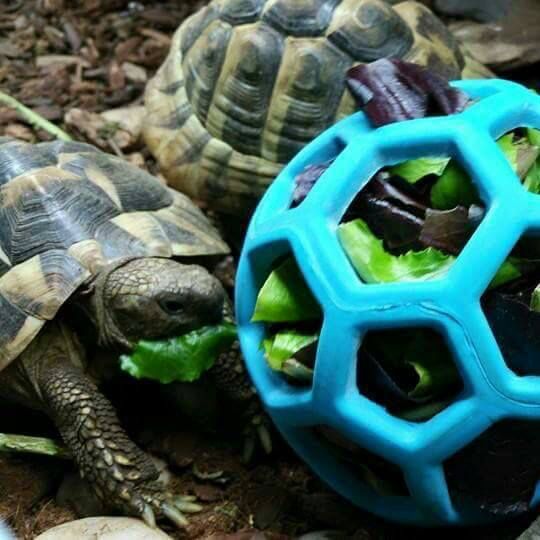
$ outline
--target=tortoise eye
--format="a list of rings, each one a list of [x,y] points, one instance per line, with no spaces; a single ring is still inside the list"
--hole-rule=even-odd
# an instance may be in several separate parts
[[[184,308],[184,304],[182,302],[171,300],[165,300],[160,302],[160,305],[164,311],[168,313],[173,315],[177,315],[183,312]]]

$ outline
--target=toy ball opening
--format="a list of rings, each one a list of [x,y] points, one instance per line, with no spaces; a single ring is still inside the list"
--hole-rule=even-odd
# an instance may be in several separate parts
[[[424,526],[484,523],[520,514],[534,508],[540,499],[540,344],[536,324],[540,324],[540,130],[540,97],[520,85],[501,80],[455,81],[475,102],[460,114],[407,121],[373,128],[361,112],[348,117],[317,137],[289,163],[267,191],[251,221],[238,268],[236,303],[239,337],[249,372],[268,412],[290,445],[329,485],[360,508],[390,520]]]

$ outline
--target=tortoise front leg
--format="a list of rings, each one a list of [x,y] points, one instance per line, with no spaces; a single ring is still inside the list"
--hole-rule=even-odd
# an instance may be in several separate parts
[[[159,474],[149,457],[133,443],[122,428],[111,404],[99,391],[96,386],[82,371],[66,358],[56,358],[53,364],[41,371],[37,382],[41,395],[65,442],[78,464],[81,476],[87,479],[99,498],[108,506],[112,506],[130,515],[141,516],[150,526],[155,526],[155,516],[165,516],[179,526],[183,527],[188,523],[182,512],[199,511],[201,507],[193,503],[191,498],[176,497],[164,491],[163,486],[157,481]]]
[[[219,356],[209,372],[215,382],[216,388],[220,391],[231,401],[241,405],[244,411],[243,415],[245,419],[243,457],[246,462],[250,461],[254,453],[257,439],[264,451],[268,454],[272,451],[272,442],[270,434],[271,422],[263,409],[246,369],[238,340],[235,341],[229,350]]]

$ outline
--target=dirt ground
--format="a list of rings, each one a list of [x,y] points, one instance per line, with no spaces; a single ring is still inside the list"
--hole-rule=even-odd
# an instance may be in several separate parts
[[[81,0],[74,2],[59,0],[0,0],[0,89],[63,128],[77,139],[96,144],[106,151],[118,154],[154,173],[158,171],[148,152],[130,131],[116,133],[96,113],[120,107],[141,105],[146,82],[165,58],[172,33],[184,18],[204,3],[200,0],[179,0],[175,2],[107,0]],[[160,409],[134,412],[135,403],[127,398],[117,405],[132,436],[156,455],[166,458],[173,474],[172,484],[179,492],[196,494],[205,509],[192,517],[187,532],[178,532],[164,524],[164,529],[175,538],[246,540],[250,538],[286,539],[315,531],[330,530],[340,532],[335,538],[380,539],[449,537],[514,539],[527,525],[533,517],[489,529],[470,529],[442,531],[416,530],[386,524],[353,508],[321,484],[274,433],[275,450],[272,456],[257,455],[250,465],[241,463],[241,432],[232,425],[215,433],[204,433],[178,420],[164,417]],[[59,503],[58,487],[72,467],[68,460],[0,455],[0,514],[14,530],[18,538],[29,539],[55,525],[75,519],[75,511]],[[0,431],[56,436],[47,420],[33,413],[2,404]],[[0,133],[33,142],[51,139],[50,134],[32,129],[9,108],[0,106]],[[224,471],[217,480],[201,480],[193,471],[211,472]]]

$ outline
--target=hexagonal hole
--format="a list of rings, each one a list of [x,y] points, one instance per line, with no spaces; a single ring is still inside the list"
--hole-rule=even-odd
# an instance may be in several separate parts
[[[458,159],[442,156],[429,156],[406,161],[380,169],[360,191],[349,206],[341,220],[338,232],[340,241],[359,277],[365,283],[426,280],[436,279],[446,273],[480,223],[485,213],[485,208],[471,178],[460,165]],[[294,204],[299,204],[333,161],[329,160],[305,168],[296,178]]]
[[[463,382],[445,339],[439,332],[428,326],[395,329],[375,330],[367,332],[358,351],[357,370],[357,385],[361,394],[382,406],[391,414],[409,421],[421,422],[429,419],[455,401],[464,388]]]
[[[526,512],[533,497],[540,474],[540,422],[512,419],[499,422],[492,426],[469,444],[445,461],[444,468],[450,495],[456,506],[464,505],[473,506],[486,512],[501,517]]]
[[[355,477],[378,494],[388,496],[406,496],[410,495],[402,470],[398,466],[371,452],[360,446],[333,428],[326,425],[317,425],[310,430],[316,438],[338,462],[347,467]]]
[[[519,240],[497,273],[498,277],[491,282],[490,286],[481,297],[481,306],[506,364],[517,376],[540,376],[540,233],[530,231]]]
[[[338,236],[342,246],[362,282],[369,284],[434,280],[445,275],[484,217],[485,208],[471,179],[455,158],[434,156],[405,161],[377,172],[356,196],[345,212],[338,229]]]
[[[267,268],[265,273],[266,277],[260,287],[252,321],[264,323],[265,331],[261,345],[266,360],[271,369],[283,376],[290,384],[301,386],[311,386],[318,342],[322,324],[322,311],[304,278],[293,254],[289,247],[276,258]]]

